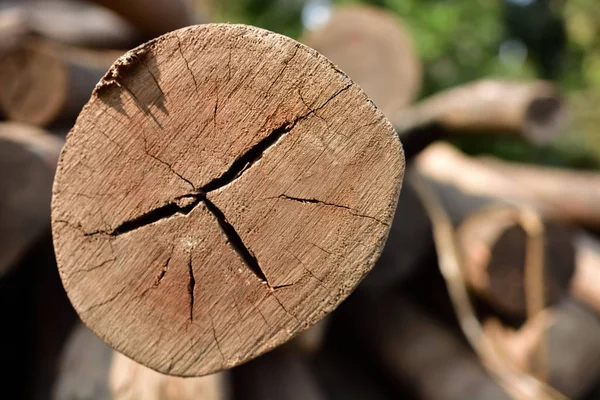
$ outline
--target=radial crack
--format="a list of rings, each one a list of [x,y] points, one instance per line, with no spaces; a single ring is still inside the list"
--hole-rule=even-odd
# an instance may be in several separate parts
[[[286,134],[290,132],[302,117],[299,117],[291,123],[287,122],[278,128],[275,129],[268,135],[256,144],[245,153],[234,161],[226,172],[219,177],[214,179],[202,187],[201,192],[206,193],[216,190],[225,186],[237,179],[254,164],[260,160],[265,152],[275,144],[280,139]]]
[[[318,204],[345,209],[349,211],[352,215],[373,220],[383,225],[388,226],[386,222],[380,220],[372,216],[367,215],[359,213],[357,210],[347,206],[327,202],[312,198],[301,198],[290,196],[284,194],[280,194],[277,198],[303,203]]]
[[[217,207],[208,198],[203,198],[204,202],[209,212],[211,212],[215,217],[222,231],[232,247],[242,260],[245,265],[260,279],[264,282],[268,284],[268,281],[255,256],[243,242],[241,238],[233,226],[228,221],[222,211]]]
[[[198,195],[193,194],[180,197],[175,201],[167,204],[167,205],[154,209],[131,220],[124,222],[109,233],[110,236],[118,236],[132,231],[145,226],[173,216],[177,214],[187,215],[201,202],[202,198]],[[180,205],[180,201],[185,198],[192,199],[190,203],[184,206]]]
[[[190,251],[188,262],[188,270],[189,276],[188,291],[190,299],[189,304],[190,302],[190,321],[193,321],[194,299],[195,279],[193,271],[192,260],[191,252]]]

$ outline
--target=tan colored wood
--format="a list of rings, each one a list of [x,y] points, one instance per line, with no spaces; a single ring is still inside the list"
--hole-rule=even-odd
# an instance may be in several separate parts
[[[92,0],[96,3],[114,11],[122,16],[148,35],[156,36],[199,22],[194,13],[191,0],[130,0],[126,1],[118,0]]]
[[[106,72],[110,66],[123,52],[117,51],[88,51],[60,45],[56,43],[38,38],[24,37],[17,45],[6,51],[0,62],[0,107],[9,119],[33,125],[45,126],[60,120],[71,120],[75,118],[89,98],[95,85]]]
[[[98,85],[66,141],[55,180],[52,213],[54,242],[62,280],[71,300],[85,323],[117,350],[151,368],[174,375],[197,376],[232,367],[277,346],[321,319],[344,299],[378,259],[394,214],[404,168],[402,149],[393,128],[360,89],[323,57],[293,40],[251,26],[217,24],[192,27],[167,34],[122,56]]]
[[[61,150],[64,144],[64,138],[61,137],[34,126],[11,122],[0,123],[0,138],[19,143],[44,160],[53,170],[56,167]]]
[[[339,66],[358,84],[364,89],[367,94],[387,116],[391,117],[414,101],[418,96],[422,83],[422,67],[413,45],[410,33],[404,28],[396,15],[371,6],[361,5],[336,7],[331,17],[325,26],[305,34],[301,41],[320,52]]]
[[[61,146],[60,139],[52,137],[47,133],[41,130],[17,124],[0,123],[0,278],[12,268],[44,230],[49,228],[51,186],[58,156]]]
[[[531,207],[547,218],[575,223],[592,228],[600,227],[600,174],[593,172],[574,171],[562,169],[527,165],[483,158],[468,157],[447,143],[436,143],[421,154],[414,164],[421,174],[442,184],[452,185],[469,195],[488,199],[493,198],[505,203]]]

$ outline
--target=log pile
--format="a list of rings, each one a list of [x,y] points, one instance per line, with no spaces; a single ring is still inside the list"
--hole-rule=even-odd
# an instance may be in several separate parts
[[[465,155],[449,141],[497,135],[534,146],[548,146],[568,131],[567,105],[555,85],[544,81],[512,82],[484,78],[419,100],[424,70],[405,21],[382,9],[355,5],[335,7],[326,24],[302,35],[300,42],[254,27],[210,23],[204,5],[185,0],[170,1],[54,0],[0,2],[0,307],[3,311],[3,360],[10,366],[0,398],[70,400],[395,399],[591,399],[600,386],[600,173],[503,161],[494,157]]]

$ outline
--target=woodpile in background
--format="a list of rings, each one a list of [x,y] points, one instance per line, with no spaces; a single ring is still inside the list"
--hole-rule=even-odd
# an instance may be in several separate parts
[[[202,377],[181,378],[156,372],[116,352],[79,320],[59,277],[50,230],[50,205],[54,175],[65,136],[81,113],[78,137],[107,134],[106,140],[126,147],[137,122],[152,141],[142,143],[145,151],[162,142],[156,126],[164,122],[135,102],[163,108],[181,121],[186,107],[207,115],[207,125],[230,129],[232,140],[241,137],[237,109],[228,110],[223,102],[190,101],[203,82],[190,79],[198,54],[172,44],[172,56],[188,59],[174,68],[189,81],[178,106],[158,102],[145,90],[122,109],[136,118],[126,130],[119,114],[107,116],[107,133],[85,122],[112,111],[100,100],[85,107],[99,81],[119,57],[148,40],[178,28],[212,20],[187,1],[0,1],[0,286],[0,307],[3,311],[2,361],[11,368],[4,374],[2,398],[70,400],[301,399],[596,399],[600,388],[600,173],[538,166],[464,154],[447,141],[502,135],[543,147],[569,131],[565,101],[550,82],[512,82],[484,79],[418,100],[424,71],[408,31],[397,17],[373,7],[337,7],[327,25],[303,35],[301,40],[325,55],[362,88],[396,128],[406,153],[407,173],[387,240],[374,267],[345,302],[319,323],[300,333],[307,324],[286,324],[280,312],[266,313],[291,340],[237,367],[218,372],[219,368],[200,366],[191,375],[208,371],[217,373]],[[77,172],[92,160],[107,181],[131,164],[102,163],[101,150],[84,148],[89,142],[68,157]],[[111,77],[129,86],[104,93],[113,100],[131,87],[135,93],[153,78],[163,83],[150,59],[138,72]],[[275,51],[263,64],[281,73],[280,78],[264,73],[266,83],[292,84],[298,76],[287,75],[302,68]],[[329,130],[344,131],[338,117],[345,111],[348,130],[365,116],[349,109],[313,117],[325,129],[311,128],[315,137]],[[136,322],[151,335],[161,330],[160,321],[139,323],[145,317],[132,313],[129,323],[115,322],[111,343],[130,336]],[[207,155],[190,154],[184,163],[176,151],[167,162],[155,162],[187,191],[191,185],[171,173],[176,162],[201,168]],[[156,356],[162,352],[141,340],[145,362],[164,371],[170,369]],[[169,273],[185,275],[180,302],[189,313],[188,269],[159,270],[153,276]],[[224,331],[243,323],[222,313],[213,317]],[[294,206],[318,206],[315,199],[287,193]],[[197,336],[168,328],[170,343],[184,342]],[[83,190],[75,211],[85,213],[91,195]],[[382,130],[366,127],[359,131],[366,142]],[[311,88],[317,98],[329,89],[323,80]],[[326,179],[313,179],[307,187],[325,188]],[[117,202],[110,207],[114,216],[127,211]],[[197,297],[195,310],[199,310],[211,297]],[[223,73],[223,84],[244,77]],[[372,233],[354,241],[369,244],[377,233]],[[286,290],[287,281],[270,282],[266,284]],[[347,261],[346,267],[356,271],[367,267]],[[78,305],[92,300],[90,293],[82,293]],[[76,178],[59,185],[75,189]],[[207,276],[198,273],[193,281],[196,286]],[[212,116],[216,108],[225,114],[213,121]],[[289,110],[308,99],[299,97]],[[243,214],[234,208],[233,222]],[[106,283],[102,293],[115,289]],[[263,253],[276,247],[264,245]]]

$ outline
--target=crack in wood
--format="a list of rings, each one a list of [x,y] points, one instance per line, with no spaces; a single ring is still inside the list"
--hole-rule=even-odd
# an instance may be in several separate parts
[[[388,226],[389,224],[379,219],[372,216],[359,213],[356,209],[347,206],[331,203],[316,199],[312,198],[302,198],[290,196],[285,194],[280,194],[277,198],[286,200],[295,201],[301,203],[317,204],[334,207],[341,208],[349,211],[352,215],[373,220],[383,225]]]
[[[243,242],[240,236],[232,225],[228,221],[222,211],[206,198],[204,198],[204,202],[207,208],[213,215],[216,219],[222,231],[226,237],[230,245],[239,256],[243,262],[257,277],[268,285],[268,281],[266,276],[259,264],[256,257],[251,251]]]
[[[287,122],[281,126],[275,129],[269,134],[232,163],[230,167],[224,174],[219,177],[214,179],[202,187],[201,192],[206,193],[225,187],[243,175],[249,168],[260,160],[265,152],[277,143],[281,138],[292,130],[295,126],[304,116],[300,116],[292,122]]]
[[[189,254],[188,265],[189,280],[188,287],[188,291],[190,299],[190,321],[193,321],[194,301],[194,291],[196,282],[195,279],[193,271],[191,250]]]

